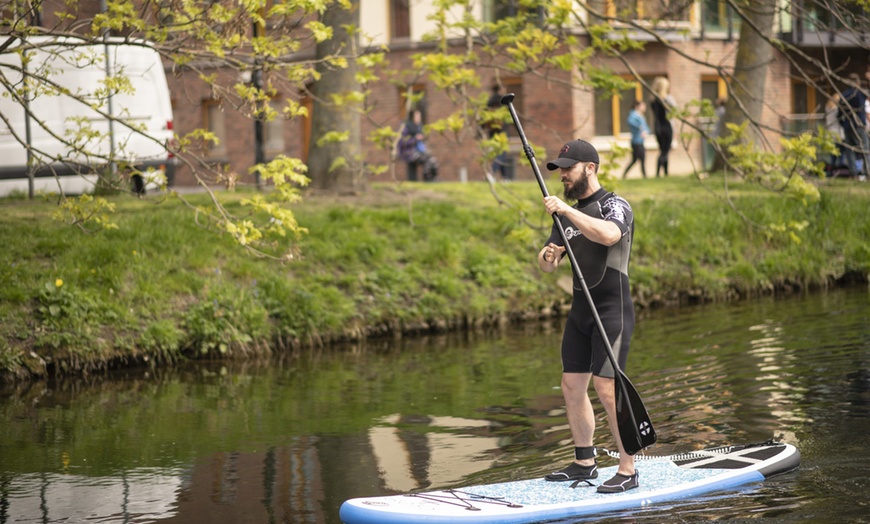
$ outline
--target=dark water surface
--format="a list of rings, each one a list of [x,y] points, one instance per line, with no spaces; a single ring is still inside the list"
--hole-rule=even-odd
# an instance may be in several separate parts
[[[126,372],[91,380],[21,386],[0,395],[0,523],[315,523],[338,524],[338,508],[345,498],[536,477],[563,465],[573,453],[560,393],[558,351],[562,321],[493,331],[301,353],[259,363],[201,363],[168,370]],[[627,372],[645,400],[660,437],[653,454],[666,454],[724,444],[754,442],[774,437],[798,446],[803,458],[801,469],[741,490],[639,511],[601,515],[594,522],[753,522],[870,522],[870,295],[864,287],[778,300],[771,299],[652,312],[639,318]],[[614,448],[600,416],[596,444]]]

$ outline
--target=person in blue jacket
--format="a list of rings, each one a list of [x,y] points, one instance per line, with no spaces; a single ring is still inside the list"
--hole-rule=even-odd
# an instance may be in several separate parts
[[[645,119],[644,114],[646,110],[646,104],[641,100],[634,102],[634,107],[628,116],[627,121],[631,137],[632,160],[625,169],[622,178],[625,179],[629,171],[636,162],[639,162],[643,178],[647,178],[645,167],[645,150],[644,141],[650,130]]]

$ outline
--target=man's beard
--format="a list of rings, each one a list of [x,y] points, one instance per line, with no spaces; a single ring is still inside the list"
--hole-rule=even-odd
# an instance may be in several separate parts
[[[566,185],[564,193],[566,200],[580,200],[589,188],[589,183],[588,176],[585,172],[581,177],[569,186]]]

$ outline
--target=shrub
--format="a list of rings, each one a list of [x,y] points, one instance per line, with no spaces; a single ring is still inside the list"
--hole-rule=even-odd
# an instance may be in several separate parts
[[[247,353],[268,341],[268,331],[267,312],[251,290],[231,285],[209,293],[206,299],[194,305],[183,315],[182,328],[188,336],[182,347],[191,349],[203,356],[215,351],[222,355],[230,355],[237,352]]]

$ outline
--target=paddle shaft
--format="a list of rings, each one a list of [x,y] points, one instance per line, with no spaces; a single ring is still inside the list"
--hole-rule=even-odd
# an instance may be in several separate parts
[[[624,375],[617,362],[610,342],[590,292],[568,240],[565,230],[557,213],[553,213],[552,217],[559,233],[572,268],[580,283],[594,319],[603,340],[607,355],[614,370],[615,388],[621,390],[624,405],[628,410],[632,426],[635,430],[635,437],[639,443],[642,439],[639,434],[635,416],[631,404],[626,398],[626,387],[623,381]],[[501,103],[507,106],[522,143],[524,151],[531,165],[536,178],[544,197],[550,196],[542,175],[535,159],[534,151],[529,144],[513,104],[514,94],[510,93],[502,97]],[[628,438],[620,432],[621,440]],[[623,446],[627,449],[631,446]],[[614,395],[619,398],[619,394]]]

